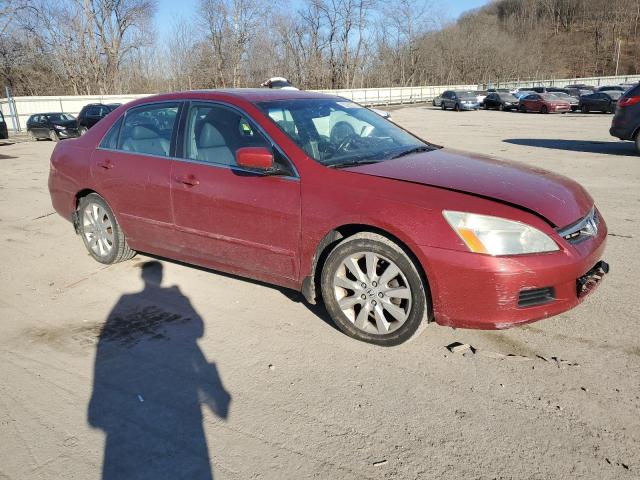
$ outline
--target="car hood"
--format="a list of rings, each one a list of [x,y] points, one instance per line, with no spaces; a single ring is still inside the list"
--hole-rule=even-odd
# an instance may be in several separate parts
[[[66,128],[76,128],[77,126],[77,120],[73,119],[75,120],[69,120],[52,122],[52,124],[62,126]]]
[[[585,216],[593,205],[593,200],[579,184],[566,177],[544,170],[499,160],[494,158],[444,148],[377,163],[352,167],[344,170],[355,173],[370,175],[432,186],[493,199],[520,207],[538,214],[555,226],[566,226]]]

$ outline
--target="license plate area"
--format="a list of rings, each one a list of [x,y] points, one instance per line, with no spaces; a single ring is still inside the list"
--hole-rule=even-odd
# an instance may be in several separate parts
[[[578,298],[583,298],[593,291],[600,283],[609,271],[609,265],[603,261],[599,261],[596,265],[582,276],[577,279],[576,284]]]

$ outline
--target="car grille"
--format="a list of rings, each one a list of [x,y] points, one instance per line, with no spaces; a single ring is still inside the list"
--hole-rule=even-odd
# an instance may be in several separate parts
[[[570,243],[575,244],[579,243],[589,238],[597,236],[600,220],[597,212],[594,206],[586,216],[574,223],[568,226],[558,230],[558,234]]]
[[[522,308],[543,305],[551,302],[555,300],[555,291],[553,287],[544,287],[546,288],[531,289],[519,291],[518,306]]]

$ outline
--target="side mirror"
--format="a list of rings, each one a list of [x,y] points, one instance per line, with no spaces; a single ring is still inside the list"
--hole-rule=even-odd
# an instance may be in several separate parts
[[[263,147],[245,147],[237,150],[236,153],[236,162],[239,167],[250,169],[266,171],[274,168],[274,161],[272,152],[268,149]]]

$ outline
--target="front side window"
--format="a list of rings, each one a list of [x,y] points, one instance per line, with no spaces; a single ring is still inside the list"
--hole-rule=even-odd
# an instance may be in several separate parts
[[[384,161],[417,150],[431,150],[435,148],[418,139],[372,111],[347,100],[335,98],[322,99],[312,99],[279,100],[259,103],[258,107],[294,142],[310,157],[324,165],[337,166],[342,164]]]
[[[118,149],[131,152],[159,156],[169,156],[172,136],[179,108],[179,103],[159,103],[130,109],[126,114],[119,137]]]
[[[185,127],[184,146],[185,150],[184,154],[187,159],[216,164],[232,166],[236,165],[236,153],[238,149],[246,147],[262,147],[271,149],[271,144],[244,115],[233,109],[221,105],[208,103],[192,104],[189,110]]]

